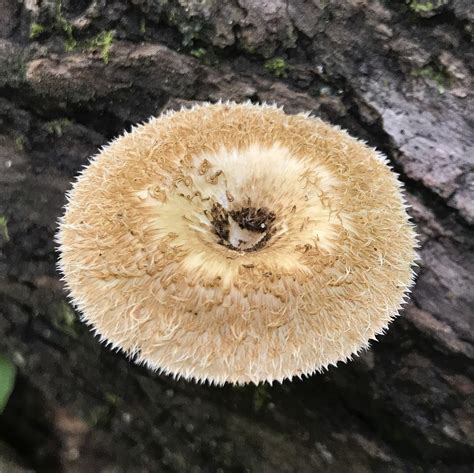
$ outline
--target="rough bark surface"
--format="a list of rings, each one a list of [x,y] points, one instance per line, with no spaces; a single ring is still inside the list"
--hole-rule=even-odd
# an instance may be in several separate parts
[[[473,278],[474,168],[472,113],[473,6],[470,0],[395,1],[357,0],[167,0],[0,0],[0,350],[17,365],[19,372],[12,397],[0,419],[0,471],[91,472],[384,472],[472,473],[474,462]],[[308,111],[344,128],[386,153],[404,182],[421,241],[421,262],[411,304],[372,349],[353,361],[304,380],[281,385],[238,388],[196,385],[153,374],[101,345],[69,307],[55,268],[54,231],[72,178],[98,148],[130,126],[164,110],[199,101],[215,101],[221,99],[278,102],[289,112]]]

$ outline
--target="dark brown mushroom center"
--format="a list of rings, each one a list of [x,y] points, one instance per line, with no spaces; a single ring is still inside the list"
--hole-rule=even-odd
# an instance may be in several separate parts
[[[275,214],[264,207],[260,208],[252,207],[243,207],[237,210],[227,210],[217,203],[213,205],[210,213],[211,221],[214,228],[214,232],[218,237],[218,243],[233,250],[249,252],[259,250],[265,246],[274,232],[273,224],[276,218]]]

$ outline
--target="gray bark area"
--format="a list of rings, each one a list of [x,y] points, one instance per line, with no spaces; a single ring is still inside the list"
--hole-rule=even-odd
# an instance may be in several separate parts
[[[472,59],[473,6],[471,0],[393,1],[359,0],[167,0],[76,0],[0,0],[0,350],[16,364],[19,371],[13,396],[0,420],[0,471],[93,472],[384,472],[472,473],[474,462],[473,227],[474,221]],[[301,381],[272,386],[216,387],[189,383],[154,374],[102,346],[69,306],[55,267],[54,232],[72,179],[98,148],[130,126],[166,109],[220,99],[277,102],[289,112],[308,111],[344,128],[386,153],[406,187],[410,210],[419,232],[421,261],[411,302],[378,343],[357,359]]]

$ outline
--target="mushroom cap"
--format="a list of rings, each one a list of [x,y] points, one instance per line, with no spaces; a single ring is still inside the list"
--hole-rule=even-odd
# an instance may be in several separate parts
[[[204,105],[163,115],[133,129],[104,147],[81,173],[70,192],[57,237],[60,250],[59,265],[71,297],[82,317],[104,340],[149,367],[184,378],[220,384],[273,381],[311,374],[339,361],[345,361],[364,348],[396,317],[413,279],[416,237],[406,212],[400,183],[381,154],[337,128],[307,114],[288,115],[276,106],[225,103]]]

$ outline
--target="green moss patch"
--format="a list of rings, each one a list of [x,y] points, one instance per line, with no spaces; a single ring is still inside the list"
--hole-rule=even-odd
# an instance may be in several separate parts
[[[288,73],[289,67],[287,63],[284,58],[280,57],[275,57],[266,61],[264,64],[265,69],[277,77],[286,77]]]
[[[61,119],[59,119],[50,121],[45,124],[48,134],[54,135],[58,137],[62,136],[66,128],[70,127],[72,123],[71,121],[65,118]]]
[[[85,42],[83,49],[94,50],[100,51],[100,55],[104,63],[108,64],[110,56],[110,50],[114,41],[115,31],[111,30],[102,32],[93,38]]]
[[[35,39],[38,37],[48,29],[44,25],[37,23],[33,22],[30,26],[30,36],[29,34],[30,39]]]
[[[447,0],[407,0],[408,7],[414,12],[420,14],[425,14],[430,13],[434,11],[447,4]]]
[[[424,67],[412,70],[411,75],[415,77],[419,77],[431,82],[434,83],[439,93],[443,94],[448,86],[449,88],[451,82],[451,78],[447,71],[443,68],[435,65],[426,65]]]

